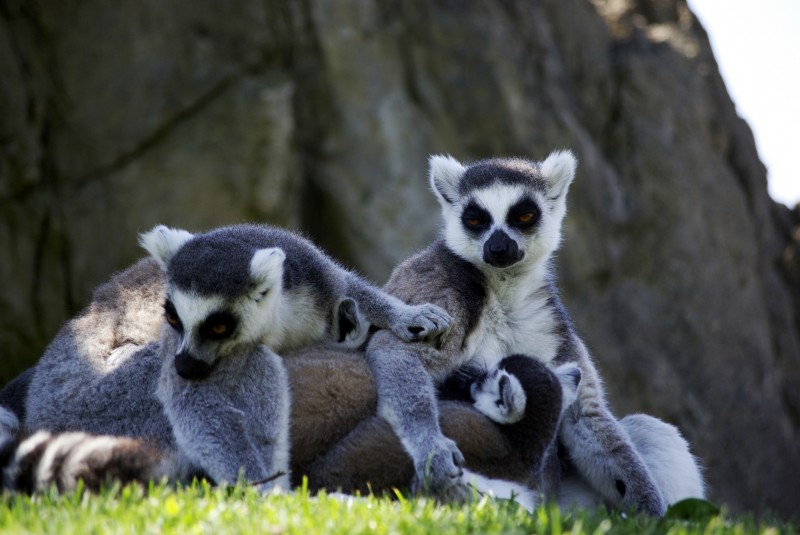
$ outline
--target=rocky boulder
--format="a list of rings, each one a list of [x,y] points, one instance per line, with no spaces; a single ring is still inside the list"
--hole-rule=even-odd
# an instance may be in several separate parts
[[[196,230],[253,219],[303,229],[339,259],[381,283],[392,266],[437,235],[438,211],[426,183],[426,156],[443,151],[465,160],[503,154],[543,158],[554,148],[571,147],[580,159],[559,266],[565,300],[604,377],[617,414],[646,411],[679,425],[706,466],[712,497],[737,511],[773,509],[794,515],[800,482],[800,216],[767,197],[766,176],[749,130],[726,92],[705,33],[683,0],[433,1],[151,1],[6,0],[0,7],[0,276],[0,383],[34,362],[61,323],[88,302],[92,287],[141,256],[135,235],[160,223]]]

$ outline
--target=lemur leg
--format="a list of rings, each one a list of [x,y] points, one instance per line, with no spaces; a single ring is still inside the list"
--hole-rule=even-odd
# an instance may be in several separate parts
[[[647,467],[638,454],[626,432],[605,406],[597,391],[596,377],[585,373],[578,399],[564,416],[560,429],[559,436],[577,470],[603,497],[610,504],[638,510],[657,517],[663,516],[666,510],[666,504]]]
[[[413,342],[422,341],[430,343],[439,349],[445,342],[449,334],[453,319],[445,310],[438,306],[429,303],[414,305],[410,305],[364,282],[352,273],[344,293],[354,299],[368,321],[376,326],[389,329],[402,340],[406,342]]]

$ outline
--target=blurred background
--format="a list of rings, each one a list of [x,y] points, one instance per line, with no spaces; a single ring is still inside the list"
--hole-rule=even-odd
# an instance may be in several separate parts
[[[342,262],[382,284],[394,265],[437,236],[440,215],[426,180],[427,155],[442,152],[466,161],[501,154],[543,159],[552,149],[570,147],[580,159],[558,264],[564,299],[605,380],[616,415],[647,411],[680,427],[705,465],[713,499],[737,512],[773,510],[796,516],[800,480],[800,212],[772,201],[751,130],[738,114],[721,77],[706,33],[684,0],[415,1],[253,0],[2,0],[0,10],[0,385],[34,362],[60,325],[89,302],[92,288],[142,255],[135,236],[159,223],[197,231],[240,221],[262,221],[303,230]]]

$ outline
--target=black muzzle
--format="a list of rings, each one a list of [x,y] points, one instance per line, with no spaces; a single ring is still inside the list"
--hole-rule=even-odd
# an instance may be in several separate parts
[[[180,352],[175,357],[174,364],[176,371],[180,377],[189,380],[201,380],[206,378],[211,372],[214,366],[193,357],[188,352]]]
[[[496,230],[484,244],[483,255],[483,259],[486,263],[495,267],[507,267],[520,261],[523,257],[524,253],[519,247],[516,241],[507,234],[501,230]]]

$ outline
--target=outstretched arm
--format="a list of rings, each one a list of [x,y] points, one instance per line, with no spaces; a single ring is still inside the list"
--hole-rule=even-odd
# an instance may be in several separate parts
[[[447,339],[453,319],[445,310],[438,306],[429,303],[409,304],[375,287],[351,273],[345,293],[356,301],[360,310],[370,323],[379,327],[390,330],[403,341],[409,342],[424,341],[440,348]]]

